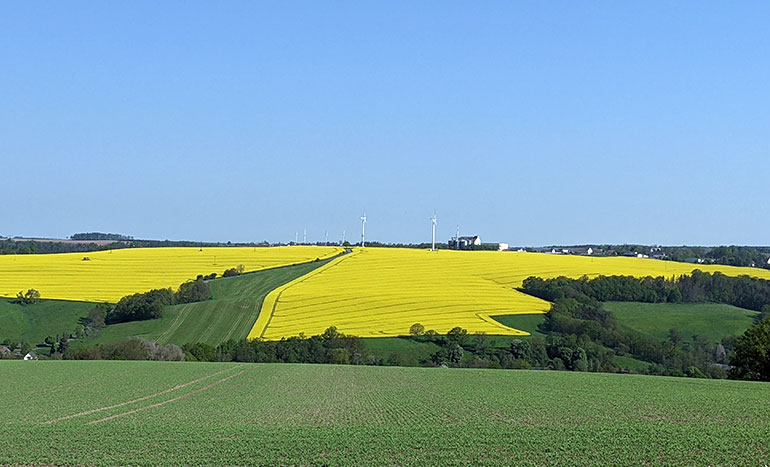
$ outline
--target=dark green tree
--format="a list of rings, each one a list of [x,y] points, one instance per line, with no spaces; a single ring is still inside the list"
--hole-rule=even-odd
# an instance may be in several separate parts
[[[669,329],[669,334],[668,336],[670,341],[676,346],[682,341],[682,337],[681,333],[678,329],[674,328]]]
[[[733,367],[729,374],[730,378],[765,381],[770,381],[770,319],[765,319],[747,330],[741,337],[739,337],[735,346],[735,350],[730,362]]]
[[[414,323],[410,328],[409,332],[411,336],[417,337],[423,334],[425,330],[425,329],[423,325],[419,323]]]
[[[458,326],[451,329],[447,334],[447,339],[449,344],[455,344],[461,347],[467,343],[468,335],[468,331]]]

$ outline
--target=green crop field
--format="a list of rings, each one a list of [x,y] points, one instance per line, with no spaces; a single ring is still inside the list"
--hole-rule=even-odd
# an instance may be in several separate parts
[[[667,340],[670,328],[675,328],[679,330],[685,341],[692,341],[693,335],[701,335],[707,337],[710,342],[719,342],[724,337],[742,335],[753,323],[756,312],[751,311],[724,304],[654,304],[630,302],[609,302],[604,304],[606,309],[613,312],[622,326],[641,332],[657,339]]]
[[[112,341],[131,336],[139,336],[163,344],[180,344],[202,342],[213,345],[217,345],[229,339],[241,339],[246,337],[257,319],[263,299],[274,288],[303,275],[325,263],[326,261],[310,263],[255,272],[234,277],[217,279],[210,282],[212,299],[207,301],[167,307],[162,318],[150,320],[113,324],[104,329],[98,335],[76,342],[76,346],[87,346]]]
[[[0,438],[0,463],[111,464],[316,464],[365,463],[408,464],[505,463],[628,464],[673,463],[701,465],[728,464],[760,465],[770,463],[770,385],[762,383],[587,373],[276,364],[132,362],[0,361],[0,381],[15,382],[0,400],[4,426]]]
[[[23,306],[13,303],[8,299],[0,298],[0,340],[7,339],[14,341],[22,341],[34,344],[43,342],[47,336],[68,335],[75,331],[80,318],[86,317],[94,306],[92,303],[51,300],[43,300],[38,303]]]

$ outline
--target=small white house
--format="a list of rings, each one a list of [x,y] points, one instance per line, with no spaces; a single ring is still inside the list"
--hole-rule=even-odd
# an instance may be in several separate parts
[[[24,356],[23,360],[38,360],[38,356],[33,352],[31,351]]]
[[[509,250],[509,244],[507,243],[498,243],[498,250],[501,251],[505,251]]]

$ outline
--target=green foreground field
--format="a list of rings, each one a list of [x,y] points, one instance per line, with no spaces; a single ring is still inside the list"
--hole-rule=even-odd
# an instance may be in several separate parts
[[[4,428],[0,434],[0,463],[111,464],[340,464],[574,463],[583,464],[630,464],[653,463],[762,465],[770,461],[770,405],[770,385],[762,383],[586,373],[275,364],[234,364],[144,362],[44,362],[0,361],[0,381],[14,381],[14,389],[0,398]]]
[[[326,261],[316,262],[250,273],[234,277],[217,279],[210,282],[212,299],[207,301],[167,307],[162,318],[158,319],[115,324],[108,326],[97,335],[77,342],[75,346],[86,346],[113,341],[132,336],[139,336],[163,344],[179,344],[203,342],[212,345],[217,345],[230,339],[242,339],[246,337],[257,319],[264,297],[274,288],[303,275],[326,263]]]

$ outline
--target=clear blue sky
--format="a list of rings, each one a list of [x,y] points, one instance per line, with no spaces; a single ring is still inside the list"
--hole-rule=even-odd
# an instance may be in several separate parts
[[[361,211],[368,212],[367,238],[388,242],[429,241],[432,210],[437,209],[440,241],[460,232],[517,245],[575,244],[585,242],[683,244],[770,244],[770,4],[766,2],[290,2],[5,2],[0,5],[0,159],[3,215],[0,235],[64,236],[83,231],[119,232],[145,238],[232,241],[287,241],[306,228],[309,240],[339,239],[344,228],[348,239],[359,238]]]

